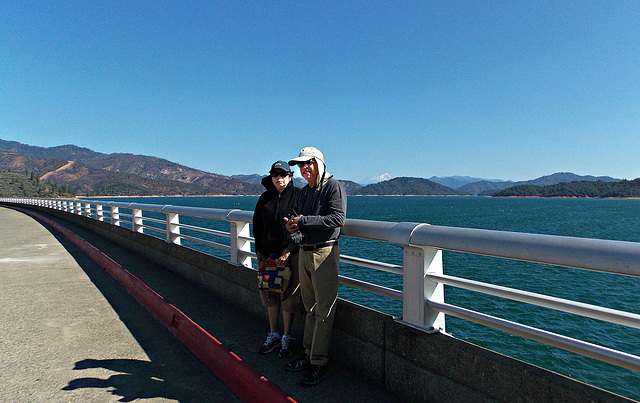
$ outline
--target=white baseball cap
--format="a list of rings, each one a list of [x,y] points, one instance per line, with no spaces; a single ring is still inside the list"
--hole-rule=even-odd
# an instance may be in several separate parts
[[[300,152],[298,157],[293,159],[289,160],[288,164],[292,166],[300,162],[306,162],[312,159],[318,160],[324,164],[324,159],[323,155],[321,151],[314,147],[304,147]]]

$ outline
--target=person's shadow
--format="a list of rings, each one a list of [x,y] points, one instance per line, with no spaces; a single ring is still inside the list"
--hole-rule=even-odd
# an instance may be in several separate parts
[[[110,359],[104,360],[86,359],[75,363],[74,371],[93,368],[104,368],[118,373],[105,379],[89,377],[72,380],[61,390],[74,390],[82,388],[94,388],[111,389],[109,393],[123,397],[118,401],[127,402],[139,399],[159,397],[183,401],[190,401],[189,385],[182,384],[179,379],[175,379],[171,374],[172,371],[161,365],[157,365],[152,362],[132,359]]]
[[[128,402],[138,399],[144,399],[159,397],[183,401],[190,394],[187,385],[181,385],[172,378],[170,373],[161,366],[149,361],[123,359],[103,360],[86,359],[76,362],[74,369],[79,370],[94,368],[103,368],[119,373],[106,379],[96,378],[79,378],[73,380],[61,390],[72,390],[84,388],[93,388],[112,389],[108,392],[114,395],[122,396],[121,402]]]

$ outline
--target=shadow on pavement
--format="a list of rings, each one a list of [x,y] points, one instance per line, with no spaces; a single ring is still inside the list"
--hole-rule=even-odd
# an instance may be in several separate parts
[[[118,401],[129,402],[138,399],[147,399],[160,397],[179,401],[198,400],[204,396],[189,396],[191,391],[182,387],[173,378],[173,369],[168,368],[164,365],[153,362],[129,359],[114,359],[104,360],[86,359],[76,363],[74,370],[80,370],[94,368],[104,368],[118,373],[106,379],[91,377],[74,379],[62,390],[73,390],[83,388],[96,388],[109,389],[109,393],[123,397]]]
[[[116,396],[121,396],[120,401],[126,402],[138,399],[162,398],[185,402],[220,401],[239,401],[233,393],[201,363],[191,353],[184,345],[177,340],[161,325],[130,295],[98,265],[76,246],[55,230],[50,229],[51,232],[72,256],[109,303],[151,361],[118,358],[99,360],[89,357],[76,363],[74,369],[80,371],[92,368],[101,368],[117,372],[106,379],[91,377],[80,377],[70,382],[61,390],[73,390],[83,388],[101,388]]]

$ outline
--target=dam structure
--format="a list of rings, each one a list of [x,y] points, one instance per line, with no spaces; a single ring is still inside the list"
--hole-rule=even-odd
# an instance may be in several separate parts
[[[402,303],[402,316],[393,316],[340,298],[337,310],[330,356],[337,370],[315,388],[302,388],[281,371],[259,376],[270,366],[245,352],[241,346],[251,336],[260,343],[265,333],[249,334],[248,328],[225,329],[226,346],[218,346],[204,326],[143,279],[121,272],[108,254],[92,247],[103,239],[157,265],[219,301],[220,310],[232,309],[236,318],[248,318],[265,330],[266,314],[257,294],[251,231],[252,211],[78,199],[0,198],[0,206],[34,216],[54,231],[92,240],[76,244],[104,268],[203,363],[241,400],[250,401],[254,398],[246,389],[254,388],[275,401],[335,401],[337,390],[342,401],[372,401],[489,402],[625,402],[633,400],[456,338],[447,333],[447,316],[469,321],[636,372],[640,372],[640,357],[628,351],[621,351],[448,303],[444,285],[538,306],[640,330],[640,315],[623,311],[467,279],[446,274],[441,253],[447,251],[634,277],[640,277],[640,243],[440,226],[418,223],[348,219],[341,236],[402,248],[402,262],[398,264],[345,255],[341,256],[341,263],[402,276],[402,289],[397,289],[343,276],[340,284]],[[297,316],[293,334],[301,341],[303,315]],[[193,246],[202,245],[217,252],[206,253]],[[238,356],[237,361],[220,359],[228,355]],[[353,378],[353,390],[343,384]]]

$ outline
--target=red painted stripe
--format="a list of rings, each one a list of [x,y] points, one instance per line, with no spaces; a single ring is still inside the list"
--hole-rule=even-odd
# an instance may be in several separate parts
[[[157,293],[117,263],[79,236],[56,222],[31,211],[15,207],[11,207],[53,227],[86,253],[120,284],[163,325],[178,339],[184,343],[196,357],[233,391],[240,399],[246,402],[295,402],[295,400],[249,365],[174,306],[165,301],[163,297]]]

